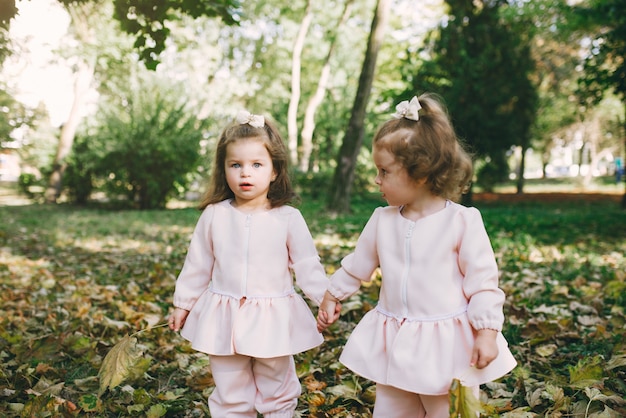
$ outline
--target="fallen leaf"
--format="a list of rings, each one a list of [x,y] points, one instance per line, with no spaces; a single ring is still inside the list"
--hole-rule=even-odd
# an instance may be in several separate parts
[[[552,355],[556,351],[558,347],[554,344],[545,344],[547,345],[542,345],[536,348],[536,353],[542,357],[548,357]]]
[[[459,379],[455,379],[454,378],[449,390],[450,414],[450,418],[476,418],[483,409],[479,400],[473,395],[471,387],[463,386]]]
[[[133,368],[139,361],[143,353],[142,349],[137,346],[137,338],[127,335],[108,352],[103,361],[100,369],[98,375],[100,379],[99,395],[103,394],[107,389],[111,389],[121,384],[130,374]]]

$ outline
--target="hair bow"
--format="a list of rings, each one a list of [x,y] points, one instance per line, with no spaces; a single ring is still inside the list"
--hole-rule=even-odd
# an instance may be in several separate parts
[[[254,115],[244,110],[239,112],[236,119],[238,123],[243,124],[248,124],[256,128],[262,128],[265,124],[264,117],[260,115]]]
[[[418,111],[422,108],[416,96],[415,96],[409,101],[403,101],[399,103],[396,107],[396,112],[394,115],[394,117],[399,119],[404,118],[416,121],[419,120],[419,116]]]

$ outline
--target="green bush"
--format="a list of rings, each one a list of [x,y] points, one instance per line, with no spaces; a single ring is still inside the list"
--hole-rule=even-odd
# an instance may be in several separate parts
[[[32,199],[42,196],[45,189],[44,181],[43,177],[37,175],[32,173],[23,173],[19,175],[17,183],[18,191],[22,193],[26,196]]]
[[[63,177],[64,186],[68,193],[68,197],[71,202],[82,205],[87,203],[94,189],[94,184],[93,180],[96,172],[97,161],[91,153],[89,141],[83,137],[77,137],[73,145],[73,150],[67,160],[67,167]]]
[[[169,198],[174,196],[189,183],[189,173],[196,169],[200,154],[200,145],[207,122],[197,118],[187,107],[187,100],[171,89],[145,87],[120,106],[111,106],[107,109],[102,109],[102,118],[94,133],[74,146],[68,185],[75,201],[81,203],[92,191],[95,184],[112,201],[123,199],[131,205],[143,209],[164,208]]]
[[[30,190],[29,192],[30,187],[37,184],[37,179],[35,175],[30,173],[23,173],[19,175],[17,183],[19,191],[27,195],[30,195]]]

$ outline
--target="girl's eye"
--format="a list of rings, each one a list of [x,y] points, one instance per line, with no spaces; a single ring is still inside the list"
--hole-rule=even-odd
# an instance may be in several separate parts
[[[240,164],[238,163],[234,163],[230,166],[234,168],[239,168],[240,166]]]
[[[253,166],[254,168],[258,168],[262,166],[261,165],[260,163],[254,163]]]

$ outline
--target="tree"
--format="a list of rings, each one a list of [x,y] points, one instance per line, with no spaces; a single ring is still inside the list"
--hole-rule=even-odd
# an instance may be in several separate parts
[[[311,0],[306,1],[304,16],[302,19],[296,38],[295,37],[292,53],[291,88],[291,96],[288,109],[288,146],[290,153],[291,164],[296,166],[298,157],[297,148],[297,140],[298,136],[297,119],[298,104],[300,99],[300,88],[301,56],[305,41],[306,35],[313,19]]]
[[[122,30],[131,35],[136,35],[135,46],[139,52],[141,60],[145,63],[148,68],[153,69],[159,64],[159,56],[165,48],[166,42],[170,32],[166,24],[178,15],[187,15],[195,18],[204,17],[219,17],[228,25],[233,25],[238,23],[240,19],[239,12],[241,4],[239,0],[113,0],[115,8],[113,16],[120,24]],[[19,12],[14,0],[1,0],[0,5],[0,59],[6,52],[7,39],[5,31],[11,21]],[[90,3],[99,4],[102,0],[57,0],[66,7]]]
[[[33,112],[26,108],[23,104],[16,100],[6,88],[6,87],[0,84],[0,114],[3,115],[0,119],[0,150],[2,147],[2,143],[9,140],[13,131],[25,125],[29,125],[33,123]]]
[[[207,121],[196,118],[185,95],[183,86],[173,85],[168,87],[165,83],[152,74],[147,74],[148,80],[139,80],[139,88],[133,85],[132,90],[119,92],[117,103],[101,108],[101,123],[94,135],[92,150],[101,158],[92,158],[98,162],[93,170],[94,174],[105,180],[105,187],[111,196],[126,195],[128,200],[142,209],[164,208],[167,201],[176,191],[176,186],[185,187],[188,181],[187,174],[197,167],[201,142]]]
[[[597,104],[608,89],[612,89],[626,107],[626,46],[626,3],[622,0],[594,0],[575,8],[579,19],[578,24],[581,29],[587,31],[591,28],[595,29],[589,53],[585,61],[585,70],[580,82],[582,92],[581,96],[586,98],[586,104]],[[624,148],[626,151],[626,113],[622,119],[623,127]],[[622,200],[622,207],[626,209],[626,188]]]
[[[422,62],[413,78],[411,89],[403,94],[407,97],[421,91],[436,91],[444,97],[458,133],[469,145],[476,157],[485,163],[477,171],[478,180],[486,189],[504,179],[509,170],[505,154],[515,145],[520,145],[525,149],[528,145],[536,109],[536,91],[530,79],[534,64],[531,58],[529,40],[523,36],[523,22],[513,22],[502,19],[502,8],[508,7],[505,2],[491,1],[447,0],[450,7],[450,16],[445,26],[432,35],[432,41],[425,49],[430,55],[430,60]],[[471,202],[471,194],[465,196],[465,203]]]
[[[170,32],[165,25],[166,20],[176,18],[172,11],[188,14],[193,17],[206,16],[221,16],[229,25],[237,22],[235,7],[239,4],[236,0],[197,1],[193,0],[176,1],[172,0],[112,0],[115,7],[115,18],[120,22],[122,29],[128,33],[138,35],[134,46],[138,49],[141,58],[148,68],[155,69],[159,61],[159,55],[165,47],[165,42]],[[75,81],[74,101],[68,119],[62,128],[51,174],[45,194],[46,201],[50,203],[57,201],[61,193],[63,175],[67,165],[65,159],[70,152],[81,116],[80,110],[84,104],[84,100],[92,84],[98,53],[97,48],[88,48],[94,45],[95,36],[94,31],[98,25],[93,22],[94,17],[104,6],[97,0],[59,0],[66,7],[72,18],[72,23],[77,38],[89,52],[78,59],[76,66],[77,70]]]
[[[554,147],[555,133],[562,132],[563,128],[577,122],[578,104],[574,99],[577,74],[576,68],[580,63],[578,40],[568,24],[570,9],[565,0],[536,0],[520,4],[520,10],[508,7],[505,12],[507,20],[518,21],[521,15],[526,23],[524,31],[532,43],[531,55],[535,64],[535,70],[531,77],[538,93],[536,118],[532,130],[531,147],[541,156],[543,176],[546,176],[546,167],[550,161],[551,152]]]
[[[17,9],[15,5],[15,0],[3,0],[0,4],[0,65],[6,57],[10,53],[8,33],[8,29],[11,21],[17,13]]]
[[[135,46],[139,51],[141,60],[145,63],[148,68],[155,69],[159,62],[159,56],[165,48],[165,42],[171,32],[166,25],[167,20],[175,19],[176,14],[184,14],[194,18],[205,17],[220,17],[226,25],[238,24],[240,18],[238,11],[240,7],[240,0],[114,0],[115,12],[114,18],[119,21],[123,30],[128,33],[136,36]],[[78,2],[86,0],[61,0],[60,1]]]
[[[55,203],[61,194],[63,176],[67,167],[66,158],[70,153],[79,124],[82,118],[81,112],[85,104],[93,80],[97,56],[96,48],[88,48],[95,44],[95,25],[92,19],[97,19],[98,10],[94,4],[87,3],[83,4],[72,4],[67,6],[67,10],[70,15],[75,36],[79,43],[85,47],[85,51],[82,56],[78,57],[75,63],[74,94],[71,108],[67,119],[61,128],[58,144],[46,190],[44,196],[47,203]]]
[[[386,29],[390,7],[392,0],[378,0],[372,23],[366,51],[359,79],[357,91],[349,121],[337,159],[337,163],[327,205],[330,210],[338,212],[348,212],[350,208],[350,199],[357,157],[363,143],[365,115],[374,78],[378,53],[381,47]]]
[[[337,35],[335,32],[331,37],[330,43],[319,78],[315,92],[310,98],[306,107],[302,129],[300,134],[301,138],[302,153],[300,157],[299,165],[300,171],[305,172],[309,170],[311,156],[313,149],[313,135],[315,128],[315,118],[316,112],[323,100],[325,95],[331,72],[330,61],[335,50]],[[344,6],[344,10],[338,23],[335,27],[336,31],[343,25],[350,15],[351,8],[353,0],[347,0]]]

